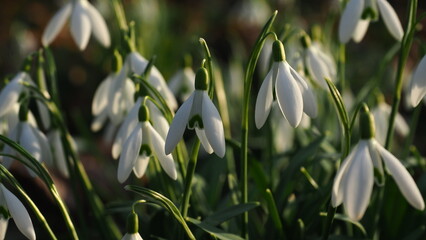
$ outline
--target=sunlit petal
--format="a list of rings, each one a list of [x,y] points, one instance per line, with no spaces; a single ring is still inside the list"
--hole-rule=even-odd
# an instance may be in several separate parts
[[[365,211],[368,206],[373,188],[374,178],[373,168],[372,161],[369,154],[368,147],[368,143],[365,141],[361,141],[357,150],[351,163],[348,167],[346,176],[342,180],[345,187],[344,188],[343,201],[345,209],[349,217],[354,220],[360,220],[363,216]]]
[[[16,225],[23,235],[24,235],[29,239],[36,239],[36,237],[32,222],[30,217],[27,211],[24,206],[19,199],[1,184],[0,185],[0,186],[2,193],[7,205],[7,207]]]
[[[328,68],[325,62],[322,61],[317,54],[312,48],[308,48],[307,52],[306,61],[306,66],[311,76],[316,82],[320,86],[325,89],[328,89],[328,85],[324,79],[325,78],[331,79],[331,75],[328,71]]]
[[[94,97],[92,103],[92,113],[93,115],[97,115],[107,107],[109,99],[108,94],[110,92],[110,88],[114,77],[114,74],[110,74],[103,80],[97,89],[94,95]]]
[[[206,90],[203,92],[202,111],[202,118],[207,139],[208,139],[210,144],[217,156],[224,157],[225,153],[225,141],[223,125],[222,120],[218,111],[209,97]]]
[[[272,71],[269,71],[269,72],[265,78],[261,86],[256,100],[255,111],[255,123],[257,128],[260,129],[264,124],[270,112],[273,100],[273,90]]]
[[[331,200],[333,207],[336,207],[340,205],[343,201],[343,189],[344,185],[342,183],[342,179],[345,174],[347,174],[347,171],[348,167],[353,159],[358,148],[357,144],[346,158],[345,158],[335,176],[332,191],[332,196]]]
[[[133,168],[133,172],[134,172],[136,177],[138,178],[142,178],[144,175],[146,171],[150,158],[150,156],[141,155],[139,156],[138,156],[134,166]]]
[[[418,105],[423,97],[425,96],[426,92],[426,55],[425,55],[420,62],[417,67],[413,75],[412,79],[410,93],[411,91],[410,97],[411,95],[411,103],[413,107]]]
[[[194,93],[183,103],[183,104],[178,110],[170,126],[169,131],[166,138],[165,145],[165,152],[166,154],[170,154],[181,139],[186,128],[189,118],[192,106],[193,105]]]
[[[355,30],[358,22],[361,17],[363,9],[364,9],[364,1],[362,0],[350,0],[347,4],[342,14],[339,25],[339,41],[342,43],[347,43],[351,38],[352,37]]]
[[[127,179],[131,172],[134,166],[141,147],[142,139],[142,133],[141,126],[137,125],[129,137],[126,141],[123,146],[123,151],[121,155],[119,160],[117,176],[120,183],[123,183]]]
[[[307,84],[305,80],[290,66],[290,70],[292,75],[298,84],[299,87],[302,94],[303,100],[303,110],[309,117],[314,118],[317,116],[318,112],[317,101],[311,87]]]
[[[209,142],[206,136],[204,129],[195,128],[196,134],[200,141],[202,146],[203,146],[204,150],[209,154],[213,153],[214,151]]]
[[[399,19],[395,11],[389,3],[385,0],[377,0],[377,4],[381,15],[383,19],[386,26],[391,34],[396,40],[401,41],[403,37],[404,33]]]
[[[360,19],[357,24],[353,34],[352,39],[355,41],[353,42],[359,43],[364,37],[367,31],[369,26],[370,20],[366,20]]]
[[[89,2],[85,2],[85,6],[84,6],[88,16],[89,16],[91,22],[93,33],[96,39],[105,47],[109,47],[110,45],[110,36],[106,23],[104,19],[100,14],[97,9],[92,6]]]
[[[8,112],[13,109],[13,108],[17,102],[20,94],[23,87],[21,83],[25,77],[26,73],[22,72],[18,74],[1,90],[0,95],[0,117],[4,116]]]
[[[403,195],[412,206],[419,210],[424,210],[424,201],[422,196],[416,184],[411,176],[399,160],[388,151],[379,144],[376,144],[377,149],[382,157],[386,167],[391,175],[392,175],[398,187]]]
[[[296,81],[291,74],[287,63],[280,63],[278,77],[276,81],[276,86],[275,86],[277,98],[281,111],[292,127],[297,127],[301,120],[303,112],[303,98],[300,90],[298,85]]]
[[[70,2],[66,4],[52,17],[44,31],[42,37],[42,42],[43,46],[48,46],[56,37],[65,24],[66,21],[71,14],[72,8],[72,2]]]
[[[71,34],[73,38],[80,50],[84,50],[85,49],[87,45],[89,40],[92,27],[90,20],[84,9],[82,1],[74,1],[74,6],[71,17],[71,24],[70,28],[71,30]]]

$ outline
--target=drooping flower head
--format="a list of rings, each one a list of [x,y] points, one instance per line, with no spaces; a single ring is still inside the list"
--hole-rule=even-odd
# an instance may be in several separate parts
[[[341,165],[335,177],[332,192],[332,206],[336,207],[343,203],[346,212],[351,219],[356,220],[360,220],[363,216],[368,206],[372,191],[374,182],[374,169],[375,167],[382,177],[386,168],[389,174],[393,177],[402,194],[413,207],[420,210],[424,210],[424,201],[420,192],[413,179],[400,161],[393,155],[376,141],[374,137],[375,133],[374,120],[366,105],[360,111],[360,128],[361,140],[344,160]]]
[[[336,65],[332,57],[327,53],[323,50],[319,42],[312,42],[308,35],[304,33],[301,38],[301,43],[305,50],[305,62],[308,72],[311,77],[318,85],[324,89],[328,89],[328,86],[325,80],[327,78],[333,81],[336,77]]]
[[[13,218],[15,223],[17,227],[23,235],[29,239],[33,240],[37,239],[35,233],[31,219],[26,209],[19,199],[2,184],[0,182],[0,238],[3,240],[7,230],[8,222],[9,218]]]
[[[220,157],[224,157],[225,153],[225,140],[222,120],[217,109],[216,108],[207,93],[208,83],[208,74],[206,69],[202,67],[197,71],[195,79],[195,90],[191,95],[178,110],[170,126],[170,128],[166,138],[165,150],[166,154],[171,153],[182,137],[187,126],[190,129],[195,129],[197,135],[204,149],[210,154],[214,152]]]
[[[426,55],[425,54],[418,65],[415,70],[411,81],[410,88],[410,96],[411,104],[413,107],[417,106],[424,97],[426,94]]]
[[[56,37],[65,24],[68,18],[71,17],[70,22],[70,26],[71,34],[73,38],[80,50],[84,50],[88,43],[92,31],[97,40],[105,47],[110,47],[110,35],[105,21],[96,8],[91,5],[87,0],[73,0],[66,4],[52,17],[43,33],[42,40],[43,46],[48,46]]]
[[[126,225],[127,231],[126,233],[121,240],[143,240],[139,233],[138,216],[135,212],[133,212],[129,214]]]
[[[175,180],[177,179],[177,173],[172,155],[164,153],[164,141],[158,132],[154,129],[149,121],[149,113],[148,108],[144,105],[142,105],[139,110],[139,122],[134,129],[124,144],[119,161],[117,176],[120,183],[123,183],[129,176],[132,170],[139,179],[145,174],[149,161],[152,156],[158,159],[162,167],[171,178]]]
[[[363,38],[368,28],[370,21],[378,19],[379,12],[382,17],[387,28],[390,33],[396,40],[401,41],[404,33],[398,17],[395,11],[389,3],[385,0],[350,0],[347,4],[342,14],[339,26],[339,41],[342,43],[347,43],[352,38],[356,42],[360,42]]]
[[[273,44],[273,63],[272,68],[267,75],[261,86],[256,100],[255,113],[255,122],[257,128],[261,128],[264,124],[270,112],[273,100],[273,90],[275,87],[275,93],[277,101],[282,113],[292,127],[297,127],[301,121],[303,112],[313,118],[317,116],[317,108],[314,95],[306,81],[289,65],[285,59],[284,45],[277,39]]]

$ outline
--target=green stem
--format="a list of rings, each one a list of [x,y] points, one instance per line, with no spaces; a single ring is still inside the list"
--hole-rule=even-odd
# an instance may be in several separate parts
[[[197,138],[194,143],[192,151],[191,157],[188,163],[187,172],[185,180],[184,188],[183,203],[181,209],[182,214],[183,218],[186,218],[188,213],[190,197],[191,193],[192,181],[194,175],[198,157],[198,154],[200,146],[200,142],[198,138]]]
[[[111,1],[112,3],[113,9],[115,13],[117,20],[119,26],[121,30],[127,31],[128,29],[128,27],[124,11],[123,7],[120,0],[113,0]]]
[[[389,123],[387,133],[385,148],[389,149],[391,145],[393,137],[395,120],[400,105],[403,79],[403,74],[406,63],[411,47],[413,39],[414,31],[416,24],[417,0],[411,0],[409,4],[409,15],[407,25],[401,44],[398,66],[396,78],[396,85],[394,91],[394,95],[391,114],[389,119]]]
[[[31,199],[25,192],[19,183],[14,177],[4,166],[0,164],[0,168],[1,174],[5,180],[7,180],[19,193],[27,202],[29,206],[33,211],[39,221],[45,229],[51,239],[56,240],[57,238],[51,229],[47,221],[39,210],[35,204]]]
[[[0,140],[14,149],[27,159],[30,161],[28,162],[22,162],[34,171],[45,183],[48,187],[49,192],[51,193],[56,203],[57,203],[66,225],[68,229],[69,233],[71,239],[79,239],[73,223],[69,215],[68,211],[59,194],[54,183],[46,169],[30,154],[18,144],[6,137],[0,134]]]
[[[248,119],[250,100],[250,95],[253,78],[254,73],[260,53],[265,41],[265,37],[270,30],[273,23],[278,12],[276,10],[265,25],[256,42],[252,52],[250,56],[245,75],[244,82],[244,89],[243,110],[242,114],[241,135],[241,166],[241,175],[242,181],[240,181],[242,194],[242,202],[243,204],[248,202],[248,137]],[[244,212],[242,222],[242,229],[241,236],[246,239],[248,239],[248,212]]]

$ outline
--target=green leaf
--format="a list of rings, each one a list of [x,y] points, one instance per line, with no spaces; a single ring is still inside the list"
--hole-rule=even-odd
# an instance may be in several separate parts
[[[242,240],[244,239],[234,234],[224,232],[224,231],[220,229],[210,225],[204,222],[202,222],[196,219],[190,218],[188,216],[187,220],[198,227],[215,237],[222,240]]]
[[[367,233],[365,229],[361,223],[357,221],[355,221],[351,219],[345,215],[336,213],[334,216],[335,219],[346,222],[350,223],[357,227],[362,233],[365,236],[367,236]],[[322,212],[321,211],[320,216],[327,217],[327,213],[326,212]]]
[[[144,197],[148,200],[156,204],[161,206],[167,210],[182,226],[190,239],[195,239],[195,238],[178,209],[171,200],[159,193],[149,189],[133,185],[128,185],[124,187],[126,190],[134,192]]]
[[[336,86],[327,78],[325,78],[326,81],[330,91],[330,93],[334,101],[336,107],[338,111],[339,118],[345,129],[349,129],[349,120],[345,106],[341,95]]]
[[[221,223],[226,221],[247,211],[249,211],[259,206],[261,204],[258,202],[250,202],[248,203],[235,205],[224,209],[220,210],[206,218],[203,222],[210,225],[215,226],[221,224]]]

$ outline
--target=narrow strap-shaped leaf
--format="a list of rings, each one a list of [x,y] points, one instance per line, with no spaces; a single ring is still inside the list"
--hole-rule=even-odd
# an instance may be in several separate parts
[[[195,239],[195,238],[178,209],[171,200],[159,193],[149,189],[133,185],[128,185],[124,187],[126,190],[134,192],[161,206],[167,210],[178,221],[182,226],[190,239]]]
[[[218,225],[230,219],[243,213],[251,210],[259,206],[260,206],[259,202],[250,202],[248,203],[235,205],[218,211],[211,215],[206,218],[203,222],[208,224],[214,226]]]
[[[340,214],[339,215],[338,213],[334,215],[334,218],[338,220],[350,223],[357,227],[362,233],[365,236],[367,236],[367,233],[365,229],[361,223],[357,221],[352,220],[348,217],[346,215]],[[327,217],[327,213],[321,211],[320,216]]]
[[[204,222],[202,222],[196,219],[190,218],[188,216],[187,220],[198,227],[212,235],[214,237],[223,240],[242,240],[244,239],[236,235],[230,233],[226,233],[226,232],[220,229],[208,224]]]

